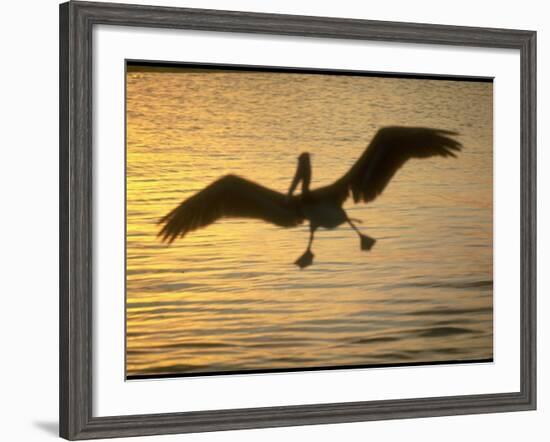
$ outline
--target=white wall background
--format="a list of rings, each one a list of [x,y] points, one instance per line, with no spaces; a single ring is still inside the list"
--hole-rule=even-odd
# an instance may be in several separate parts
[[[0,331],[2,350],[0,358],[0,439],[8,441],[39,441],[55,438],[57,433],[58,385],[57,379],[58,359],[58,212],[58,2],[53,0],[31,0],[23,2],[8,2],[2,7],[0,89],[1,128],[0,133],[0,252],[1,276]],[[543,149],[544,141],[549,139],[548,120],[550,64],[550,19],[545,2],[532,0],[517,2],[464,0],[459,2],[390,0],[382,2],[291,0],[181,0],[133,0],[134,3],[372,19],[512,28],[534,29],[538,31],[539,216],[539,285],[538,289],[539,389],[539,410],[531,412],[360,423],[142,438],[132,440],[230,441],[329,440],[375,440],[444,441],[485,440],[512,441],[520,440],[545,441],[550,433],[550,389],[546,375],[550,369],[549,349],[550,329],[546,320],[549,302],[546,296],[550,283],[547,267],[550,236],[544,228],[550,220],[550,209],[542,203],[550,191],[550,176],[543,173],[550,168],[550,154]]]

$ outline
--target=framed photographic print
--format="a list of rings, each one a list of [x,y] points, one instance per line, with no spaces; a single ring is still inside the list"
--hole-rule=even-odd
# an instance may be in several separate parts
[[[536,402],[535,341],[535,32],[70,1],[60,6],[60,436],[75,439],[224,430],[535,409]]]

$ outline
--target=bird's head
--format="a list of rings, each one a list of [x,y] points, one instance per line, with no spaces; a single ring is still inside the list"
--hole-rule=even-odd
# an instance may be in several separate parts
[[[299,182],[302,182],[302,193],[307,193],[309,190],[309,186],[311,179],[311,167],[310,154],[306,152],[303,153],[298,156],[298,164],[295,175],[292,181],[288,194],[288,197],[292,195]]]
[[[299,164],[307,165],[311,163],[311,160],[310,155],[308,152],[304,152],[299,155],[298,160]]]

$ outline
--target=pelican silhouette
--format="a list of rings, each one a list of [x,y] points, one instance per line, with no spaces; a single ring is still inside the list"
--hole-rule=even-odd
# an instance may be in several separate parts
[[[312,264],[314,256],[311,250],[315,232],[318,228],[333,229],[347,222],[359,236],[361,250],[370,250],[376,240],[361,233],[342,207],[346,199],[351,195],[355,203],[369,203],[381,194],[397,171],[411,158],[426,158],[434,156],[456,157],[456,152],[461,150],[462,144],[449,136],[458,135],[452,131],[418,127],[384,127],[379,130],[363,153],[347,173],[330,185],[310,190],[311,174],[310,155],[306,152],[299,156],[296,172],[286,195],[235,175],[227,175],[217,180],[199,192],[185,200],[159,221],[163,225],[158,235],[165,241],[170,243],[192,231],[209,225],[222,218],[252,218],[262,220],[286,228],[295,227],[309,220],[310,235],[306,251],[295,262],[301,269]],[[301,194],[293,195],[296,188],[302,182]]]

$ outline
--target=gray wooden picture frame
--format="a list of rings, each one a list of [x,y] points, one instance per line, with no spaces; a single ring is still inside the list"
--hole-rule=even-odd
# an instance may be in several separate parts
[[[142,6],[104,3],[70,2],[60,5],[60,399],[60,436],[70,440],[270,427],[497,412],[535,409],[536,405],[536,32],[529,31],[386,22],[363,20]],[[520,51],[521,77],[521,270],[520,391],[491,394],[274,407],[160,414],[96,417],[92,415],[92,249],[92,169],[92,29],[96,24],[266,34],[494,48],[512,48]]]

